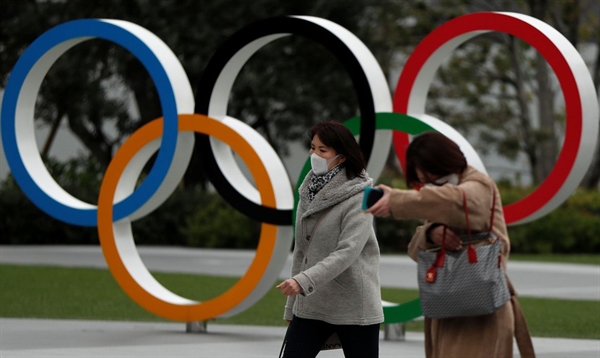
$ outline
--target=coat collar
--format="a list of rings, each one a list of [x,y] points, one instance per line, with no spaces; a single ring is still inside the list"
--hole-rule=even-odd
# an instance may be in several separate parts
[[[469,165],[468,165],[461,175],[460,176],[459,183],[462,183],[466,181],[470,181],[474,180],[484,182],[482,183],[487,184],[489,177],[475,169],[475,168]]]
[[[367,186],[371,186],[373,181],[367,174],[364,178],[356,177],[352,179],[348,179],[346,175],[346,169],[344,168],[338,172],[316,195],[311,203],[308,198],[308,183],[314,174],[311,170],[304,180],[299,190],[300,198],[300,205],[304,212],[301,216],[304,217],[337,204],[363,191]]]

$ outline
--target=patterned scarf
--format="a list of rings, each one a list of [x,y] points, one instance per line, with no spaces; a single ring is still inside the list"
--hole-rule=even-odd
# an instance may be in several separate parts
[[[335,167],[325,174],[321,175],[313,175],[308,184],[308,188],[309,192],[308,195],[309,201],[312,201],[318,192],[344,167],[343,163]]]

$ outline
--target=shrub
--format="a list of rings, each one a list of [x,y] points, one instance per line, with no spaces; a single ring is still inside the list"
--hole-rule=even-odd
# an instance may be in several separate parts
[[[564,203],[558,208],[542,218],[528,223],[509,227],[509,234],[512,245],[511,252],[528,253],[581,253],[600,252],[600,193],[579,189]]]
[[[185,225],[181,231],[185,238],[186,246],[217,248],[256,248],[258,243],[260,232],[260,223],[253,221],[229,205],[217,194],[212,193],[205,198],[203,205],[199,205],[194,213],[187,217]]]
[[[9,175],[0,186],[0,240],[0,244],[9,245],[42,244],[46,245],[59,244],[76,244],[80,245],[93,244],[98,244],[98,237],[96,228],[74,226],[57,220],[42,211],[29,200],[17,185],[13,177]]]
[[[256,248],[260,234],[260,223],[251,220],[230,206],[217,193],[196,189],[179,188],[153,213],[132,223],[135,242],[139,245],[160,245],[223,248]],[[579,189],[561,206],[549,214],[533,222],[509,227],[513,252],[528,253],[581,253],[600,252],[600,192]],[[40,210],[27,198],[10,175],[0,185],[0,244],[74,244],[78,245],[99,244],[97,229],[93,227],[79,227],[56,220]],[[102,176],[100,167],[93,159],[80,158],[64,163],[58,163],[51,160],[47,162],[49,170],[59,185],[74,196],[90,203],[96,203]],[[390,218],[375,218],[375,229],[382,252],[406,253],[408,244],[420,220],[397,220]],[[532,191],[532,188],[514,188],[505,183],[499,188],[504,205],[517,201]],[[396,188],[404,188],[404,183],[391,173],[384,173],[382,182]]]

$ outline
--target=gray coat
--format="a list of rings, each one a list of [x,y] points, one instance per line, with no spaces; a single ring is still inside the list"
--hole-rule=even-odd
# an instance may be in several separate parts
[[[358,177],[351,180],[347,179],[344,168],[336,176],[319,191],[311,203],[308,199],[308,185],[312,172],[307,175],[299,190],[300,196],[296,217],[295,244],[292,269],[292,276],[302,288],[302,294],[288,297],[285,308],[284,319],[291,320],[294,315],[302,318],[319,320],[338,325],[368,325],[382,323],[383,317],[379,278],[379,261],[380,253],[373,227],[373,217],[363,212],[361,207],[364,188],[372,185],[372,179]],[[325,211],[325,216],[310,239],[311,244],[306,238]]]

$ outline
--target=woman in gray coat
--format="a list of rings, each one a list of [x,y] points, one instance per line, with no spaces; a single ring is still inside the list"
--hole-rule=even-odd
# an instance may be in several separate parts
[[[323,122],[310,129],[311,147],[310,152],[312,169],[305,178],[299,189],[300,199],[296,213],[295,244],[293,256],[292,277],[277,286],[287,298],[284,317],[290,323],[284,357],[315,357],[329,337],[335,332],[339,337],[345,357],[378,357],[379,327],[383,319],[379,278],[379,249],[373,227],[373,216],[364,214],[361,208],[364,189],[373,184],[365,170],[365,163],[359,147],[350,131],[338,122]]]

